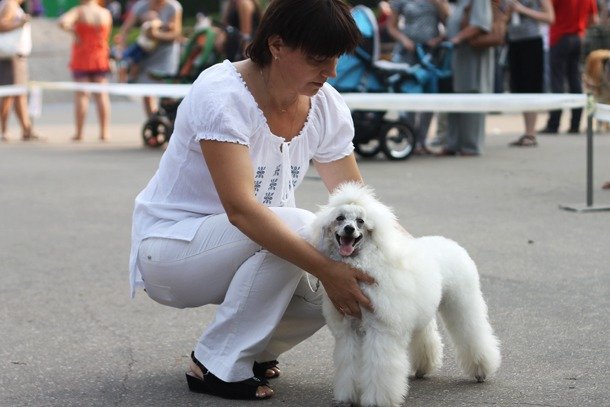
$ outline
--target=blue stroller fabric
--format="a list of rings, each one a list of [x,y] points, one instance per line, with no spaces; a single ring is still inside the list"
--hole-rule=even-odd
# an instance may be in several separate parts
[[[386,92],[401,93],[432,93],[438,91],[437,80],[451,76],[450,57],[450,45],[443,44],[444,51],[441,59],[435,58],[433,53],[425,51],[423,46],[418,45],[418,52],[421,62],[415,65],[380,60],[379,55],[380,42],[377,23],[373,13],[367,6],[359,5],[352,8],[352,16],[361,33],[363,40],[352,54],[345,54],[340,57],[337,66],[337,76],[327,81],[340,92],[371,92],[382,93]]]

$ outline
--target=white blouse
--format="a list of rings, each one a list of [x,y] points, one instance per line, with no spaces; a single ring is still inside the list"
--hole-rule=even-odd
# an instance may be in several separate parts
[[[231,62],[226,61],[213,66],[201,74],[179,106],[172,136],[156,173],[145,188],[136,198],[133,216],[130,267],[131,296],[135,296],[135,289],[144,285],[136,261],[140,243],[144,238],[157,237],[191,241],[206,216],[225,212],[217,193],[201,151],[199,141],[204,139],[236,143],[248,146],[254,172],[254,188],[256,199],[266,206],[295,206],[294,191],[302,181],[312,159],[322,163],[331,162],[352,154],[354,129],[350,111],[337,91],[326,83],[312,98],[306,122],[298,135],[287,143],[284,138],[272,133],[263,114],[239,73]]]

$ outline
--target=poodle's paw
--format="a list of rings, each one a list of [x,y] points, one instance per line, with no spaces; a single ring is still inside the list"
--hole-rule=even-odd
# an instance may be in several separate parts
[[[432,349],[428,349],[426,353],[420,355],[414,362],[415,374],[415,378],[419,379],[423,379],[427,375],[436,371],[442,366],[443,351],[442,344],[441,345]]]
[[[415,377],[420,380],[425,376],[437,370],[441,367],[443,358],[443,344],[437,329],[436,321],[432,321],[425,330],[415,335],[410,345],[411,357],[411,364],[415,372]]]
[[[338,406],[342,407],[354,405],[358,405],[359,398],[355,388],[350,380],[340,380],[336,383],[335,383],[333,395],[333,406]]]
[[[464,369],[480,383],[484,382],[488,378],[492,376],[499,368],[501,361],[501,355],[498,347],[490,347],[487,351],[472,360],[467,369]]]

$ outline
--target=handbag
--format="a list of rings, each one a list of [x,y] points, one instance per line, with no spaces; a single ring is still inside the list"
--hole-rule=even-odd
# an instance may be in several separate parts
[[[467,40],[470,46],[477,48],[488,48],[503,45],[506,39],[506,35],[508,18],[508,14],[501,6],[501,0],[491,0],[492,6],[492,25],[489,32],[483,32]],[[466,25],[470,12],[470,5],[465,15]]]
[[[32,49],[31,30],[30,23],[26,23],[21,27],[10,31],[0,32],[0,58],[11,58],[17,56],[26,56],[30,55]]]

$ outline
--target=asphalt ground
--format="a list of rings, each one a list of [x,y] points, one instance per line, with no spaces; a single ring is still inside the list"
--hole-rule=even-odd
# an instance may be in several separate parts
[[[162,150],[143,148],[138,134],[144,118],[139,102],[113,102],[112,142],[97,142],[96,119],[91,111],[84,143],[74,144],[68,140],[73,134],[72,104],[46,104],[36,126],[47,142],[22,143],[12,116],[12,141],[0,145],[0,406],[243,406],[252,402],[229,401],[188,392],[184,376],[192,346],[215,312],[213,306],[181,311],[157,304],[140,291],[133,301],[128,296],[128,262],[132,201],[156,169]],[[563,204],[584,205],[586,197],[585,137],[572,135],[540,136],[538,148],[509,148],[506,144],[521,134],[523,124],[519,115],[489,115],[485,153],[479,157],[413,157],[401,163],[381,159],[359,161],[364,176],[383,201],[394,208],[404,226],[416,236],[441,234],[460,242],[477,262],[492,324],[502,344],[503,364],[495,377],[479,385],[456,368],[453,350],[445,334],[445,366],[425,380],[412,380],[406,406],[610,406],[610,349],[608,345],[610,297],[610,212],[578,213],[558,209]],[[332,400],[332,339],[325,329],[281,357],[282,377],[274,381],[276,397],[256,405],[279,406],[329,406]],[[610,134],[595,135],[594,166],[595,205],[610,205],[610,191],[602,191],[599,186],[610,177]],[[312,172],[297,192],[297,203],[312,211],[327,198],[320,181]]]

